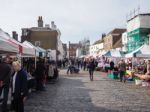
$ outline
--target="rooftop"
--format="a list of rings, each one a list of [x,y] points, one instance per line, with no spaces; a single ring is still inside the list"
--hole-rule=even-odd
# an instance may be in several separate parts
[[[150,13],[140,13],[142,14],[138,14],[126,21],[128,22],[139,16],[150,16]]]
[[[93,45],[99,44],[104,42],[103,41],[101,38],[100,40],[97,40],[96,43],[95,41]]]

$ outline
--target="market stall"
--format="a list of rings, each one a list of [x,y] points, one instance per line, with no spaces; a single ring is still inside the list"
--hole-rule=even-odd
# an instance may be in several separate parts
[[[1,55],[8,54],[15,54],[19,53],[19,49],[18,46],[12,43],[7,40],[3,39],[0,37],[0,53]]]
[[[36,56],[39,57],[40,56],[41,57],[45,57],[46,55],[46,50],[38,46],[35,46],[31,43],[27,41],[24,41],[23,44],[31,48],[35,49],[35,50],[34,54],[36,51]]]
[[[19,49],[18,45],[17,45],[9,40],[10,39],[9,35],[4,32],[0,29],[0,52],[1,56],[3,54],[15,54],[19,53]]]

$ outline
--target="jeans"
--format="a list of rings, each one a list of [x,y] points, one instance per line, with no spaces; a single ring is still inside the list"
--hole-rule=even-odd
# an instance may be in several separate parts
[[[67,75],[68,74],[70,70],[71,75],[73,71],[72,70],[72,66],[69,66],[67,71]]]
[[[91,81],[93,81],[93,75],[94,71],[93,70],[89,70],[90,78]]]
[[[122,81],[126,82],[125,73],[124,71],[120,71],[120,79],[121,83]]]
[[[12,102],[12,107],[14,111],[15,109],[15,112],[24,112],[24,108],[23,97],[17,97],[19,98],[14,98]]]

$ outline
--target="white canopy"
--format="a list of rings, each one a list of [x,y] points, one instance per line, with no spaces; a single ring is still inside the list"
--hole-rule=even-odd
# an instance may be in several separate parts
[[[33,48],[31,48],[13,39],[10,39],[11,42],[16,44],[16,46],[17,44],[19,48],[19,52],[23,58],[25,56],[31,57],[29,56],[35,56],[35,49]]]
[[[136,57],[150,58],[150,46],[149,45],[145,45],[136,53]]]
[[[123,53],[120,52],[122,51],[116,50],[112,50],[108,51],[108,52],[104,54],[104,56],[109,57],[124,57]]]
[[[12,54],[16,54],[19,53],[19,48],[15,45],[4,39],[0,38],[0,54],[10,54],[8,53]]]
[[[135,54],[135,57],[144,57],[142,58],[146,57],[144,58],[150,58],[150,46],[148,45],[144,45],[139,48],[130,53],[126,54],[125,57],[128,58],[134,57]]]
[[[24,41],[23,44],[27,46],[36,50],[36,56],[39,56],[40,51],[41,52],[43,57],[44,56],[46,55],[46,50],[40,47],[37,47],[35,46],[31,43],[27,41]],[[34,51],[34,53],[35,53],[35,52]]]
[[[18,45],[17,45],[9,40],[10,38],[10,36],[0,29],[0,54],[4,54],[11,53],[15,54],[19,53],[19,49]]]

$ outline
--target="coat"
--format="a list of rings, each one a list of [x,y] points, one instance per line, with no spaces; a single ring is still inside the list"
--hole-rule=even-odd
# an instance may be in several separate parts
[[[26,73],[24,69],[21,69],[21,70],[17,72],[15,83],[15,89],[14,96],[15,98],[26,97],[28,93],[27,82],[27,71]],[[15,74],[14,72],[13,76]],[[14,82],[12,81],[11,81],[12,83]]]
[[[4,85],[7,84],[5,85],[9,85],[10,80],[12,73],[11,75],[12,70],[10,65],[6,63],[0,63],[0,81],[3,81]]]

